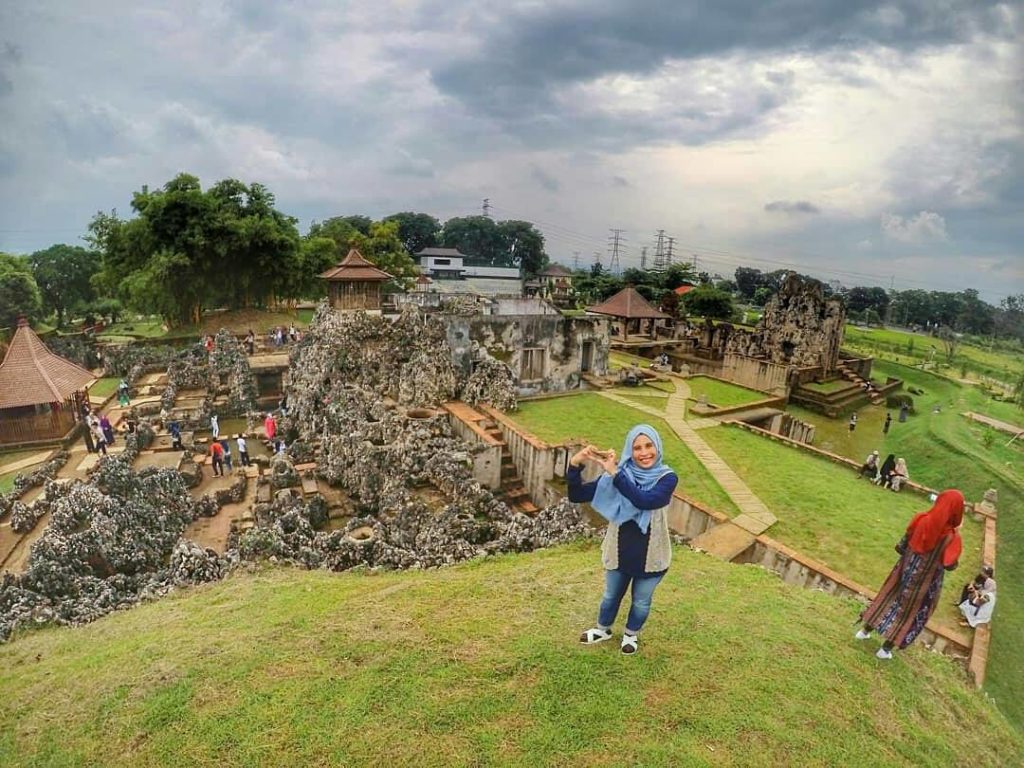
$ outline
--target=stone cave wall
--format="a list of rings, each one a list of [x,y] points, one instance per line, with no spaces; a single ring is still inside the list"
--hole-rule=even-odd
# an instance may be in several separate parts
[[[448,342],[452,350],[454,365],[466,376],[483,353],[510,366],[517,377],[521,377],[525,349],[545,349],[544,375],[542,379],[519,384],[518,393],[524,395],[570,390],[579,387],[584,343],[592,344],[590,371],[601,376],[607,372],[610,343],[607,320],[600,318],[569,318],[551,315],[456,316],[446,315]]]

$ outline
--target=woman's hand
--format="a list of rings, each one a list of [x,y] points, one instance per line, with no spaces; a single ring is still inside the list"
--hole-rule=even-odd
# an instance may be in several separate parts
[[[571,457],[569,461],[570,465],[577,467],[581,467],[586,460],[593,458],[594,445],[587,444]]]
[[[616,452],[612,449],[603,452],[598,456],[590,457],[601,466],[610,476],[614,477],[618,470],[617,459]]]

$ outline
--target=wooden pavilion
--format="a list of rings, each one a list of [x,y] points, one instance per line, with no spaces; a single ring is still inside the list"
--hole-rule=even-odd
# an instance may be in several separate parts
[[[334,267],[320,274],[320,278],[328,282],[328,295],[331,306],[336,310],[349,311],[353,310],[380,311],[380,285],[392,279],[392,275],[379,269],[361,255],[359,250],[352,248],[343,261]]]
[[[657,333],[658,321],[671,320],[671,316],[653,307],[632,285],[626,287],[602,303],[585,308],[588,313],[607,315],[618,320],[622,340],[628,340],[630,335],[646,335],[653,339]]]
[[[51,352],[23,318],[19,318],[17,328],[0,368],[0,444],[26,443],[59,439],[67,435],[81,418],[82,405],[88,401],[87,387],[95,381],[95,376],[89,371]]]

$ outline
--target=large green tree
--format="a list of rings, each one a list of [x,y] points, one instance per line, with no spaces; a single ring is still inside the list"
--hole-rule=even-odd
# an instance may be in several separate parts
[[[97,214],[90,225],[90,240],[102,252],[102,268],[94,281],[138,310],[162,315],[170,327],[199,322],[203,308],[215,304],[235,307],[259,305],[284,298],[294,282],[290,273],[300,267],[297,221],[275,210],[273,195],[259,183],[247,186],[236,180],[223,180],[204,192],[197,177],[182,173],[153,193],[144,187],[132,197],[133,219],[122,220],[115,214]]]
[[[437,246],[440,242],[441,226],[440,222],[434,217],[424,213],[406,212],[399,212],[383,218],[383,222],[396,222],[398,226],[398,235],[410,255],[414,255],[425,248]]]
[[[398,222],[374,222],[371,226],[368,236],[359,235],[354,242],[354,247],[358,248],[360,253],[379,268],[393,276],[397,284],[403,287],[409,287],[417,272],[416,266],[412,258],[408,253],[398,233]]]
[[[728,319],[734,314],[734,308],[731,294],[708,285],[696,287],[683,296],[683,303],[688,314],[719,319]]]
[[[22,257],[0,252],[0,326],[13,327],[21,314],[31,320],[39,318],[42,310],[42,301],[39,289],[33,277],[29,263]]]
[[[95,293],[91,280],[101,267],[101,255],[95,251],[78,246],[59,244],[34,252],[28,258],[32,273],[41,294],[44,310],[56,314],[57,327],[62,328],[67,322],[69,312],[77,306],[91,302],[95,299]]]

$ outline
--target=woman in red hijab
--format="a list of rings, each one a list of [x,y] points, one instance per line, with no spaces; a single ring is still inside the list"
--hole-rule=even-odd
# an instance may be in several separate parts
[[[946,571],[955,569],[962,549],[962,543],[958,530],[963,518],[964,497],[960,491],[951,488],[939,494],[930,510],[918,514],[910,521],[903,539],[896,547],[901,556],[872,602],[860,617],[865,626],[854,635],[858,639],[867,639],[874,630],[886,639],[876,655],[879,659],[892,659],[892,648],[904,649],[912,643],[924,628],[938,601]]]

